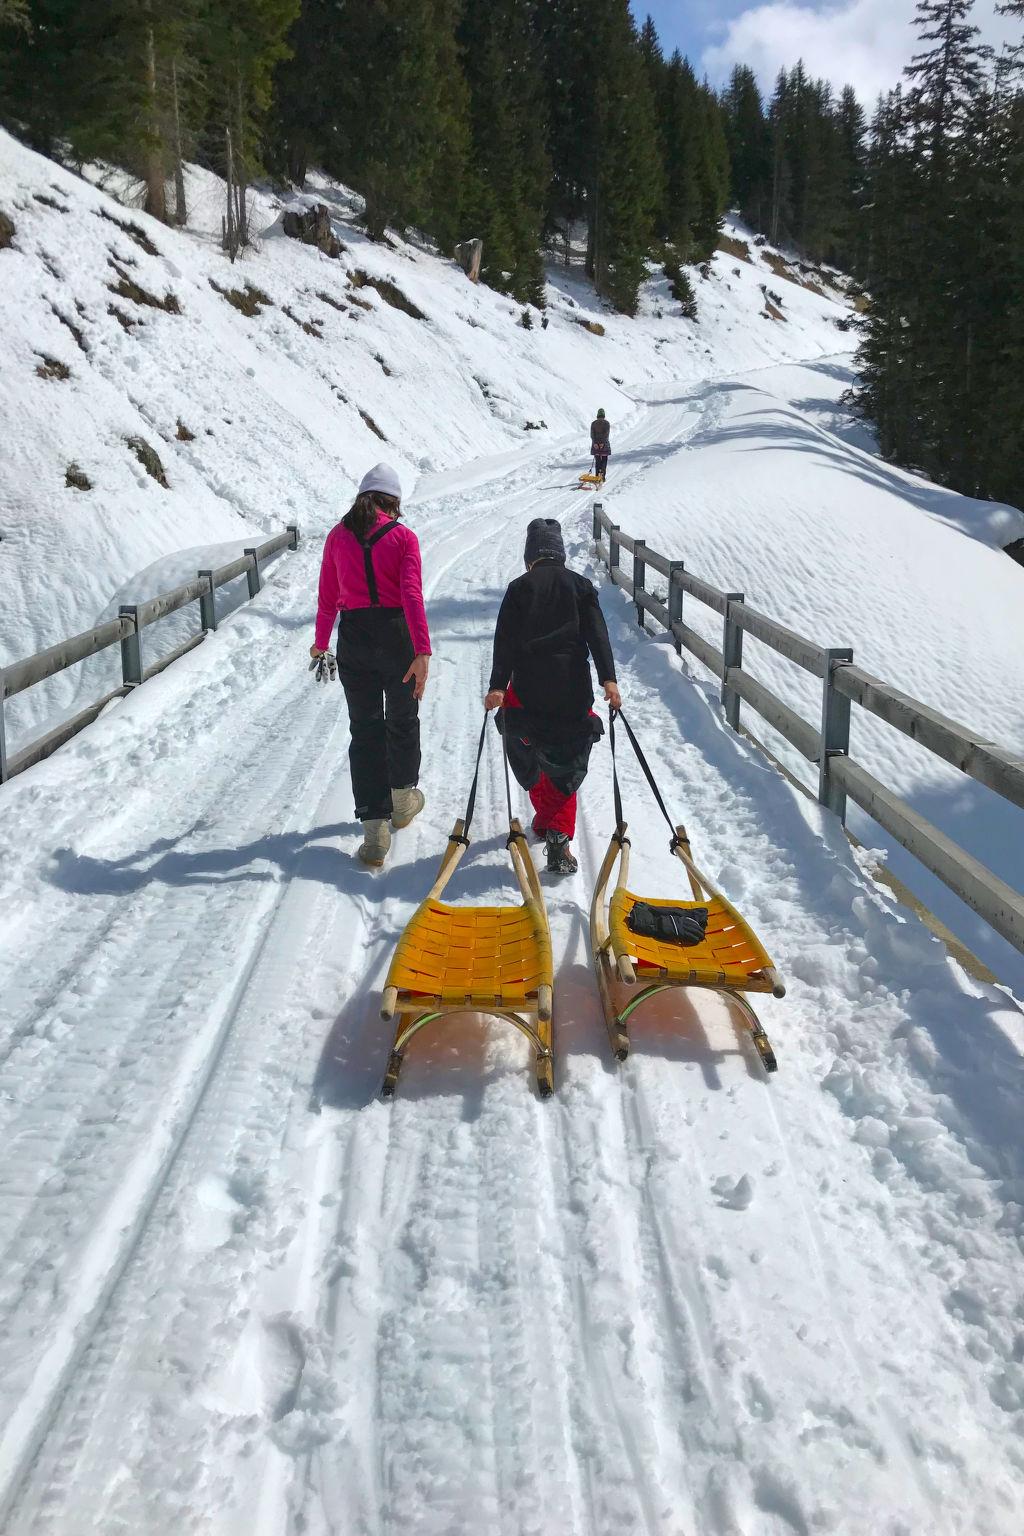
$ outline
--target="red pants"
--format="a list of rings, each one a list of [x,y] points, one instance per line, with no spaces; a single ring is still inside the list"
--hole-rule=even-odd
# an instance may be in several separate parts
[[[537,782],[528,792],[535,811],[534,827],[537,832],[552,830],[566,834],[570,839],[574,836],[576,824],[577,796],[575,792],[566,795],[556,787],[546,773],[542,772]]]
[[[525,734],[515,718],[522,708],[513,688],[508,687],[501,717],[510,767],[519,784],[528,792],[535,812],[534,829],[540,833],[551,830],[573,837],[576,829],[577,791],[585,777],[594,740],[593,715],[581,722],[579,737],[550,743],[533,739]]]

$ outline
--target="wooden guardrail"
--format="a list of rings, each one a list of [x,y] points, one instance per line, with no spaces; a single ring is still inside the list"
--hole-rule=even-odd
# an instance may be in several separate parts
[[[597,549],[613,581],[633,598],[641,628],[648,613],[673,634],[677,650],[688,649],[721,681],[725,720],[739,731],[741,701],[746,702],[808,760],[818,766],[818,800],[845,823],[848,796],[1017,949],[1024,953],[1024,897],[907,804],[849,755],[851,704],[867,710],[1012,803],[1024,808],[1024,756],[1001,747],[855,666],[851,648],[822,647],[746,604],[743,592],[724,592],[689,572],[683,561],[672,561],[622,532],[597,501],[593,509],[593,531]],[[743,664],[743,637],[746,632],[822,681],[821,723],[816,728],[752,676]],[[688,594],[723,617],[721,650],[685,622],[683,597]],[[648,567],[668,578],[667,604],[647,590]],[[620,563],[623,549],[633,557],[632,577],[626,575]]]
[[[298,527],[291,525],[259,546],[246,547],[243,556],[216,569],[200,570],[194,580],[136,605],[121,605],[119,617],[0,669],[0,784],[44,759],[97,718],[106,705],[162,671],[205,639],[206,634],[217,629],[216,589],[246,574],[250,599],[262,589],[262,563],[284,548],[298,548]],[[121,650],[122,684],[9,758],[6,749],[3,701],[101,651],[119,643]],[[143,665],[142,632],[146,627],[197,600],[200,606],[201,631],[150,666]]]

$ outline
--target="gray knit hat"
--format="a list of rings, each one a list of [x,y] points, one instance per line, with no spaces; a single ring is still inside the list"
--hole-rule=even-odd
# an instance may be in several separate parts
[[[560,524],[556,519],[546,518],[536,518],[530,522],[527,528],[524,558],[527,567],[542,559],[556,560],[564,563],[566,557]]]
[[[401,501],[402,492],[399,478],[395,470],[385,463],[381,462],[372,467],[364,476],[359,486],[359,494],[376,491]]]

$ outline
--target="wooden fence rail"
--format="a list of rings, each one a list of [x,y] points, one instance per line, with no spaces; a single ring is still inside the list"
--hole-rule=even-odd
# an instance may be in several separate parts
[[[633,599],[641,628],[649,614],[672,634],[678,650],[687,649],[722,682],[721,695],[727,723],[737,731],[740,727],[740,704],[744,701],[818,770],[818,799],[845,824],[847,797],[855,802],[1019,951],[1024,952],[1024,897],[939,830],[849,756],[851,704],[867,710],[1018,807],[1024,807],[1024,756],[1002,747],[855,666],[851,648],[823,647],[746,604],[743,593],[726,593],[621,530],[595,502],[592,534],[612,581]],[[821,716],[815,727],[753,676],[743,661],[743,636],[747,633],[822,681]],[[684,593],[717,612],[724,622],[721,650],[684,622]],[[647,591],[647,570],[655,570],[668,579],[667,603]],[[623,549],[633,556],[632,576],[625,574],[620,563]]]
[[[291,525],[259,546],[247,548],[242,557],[215,570],[200,570],[194,580],[140,603],[121,607],[119,617],[0,669],[0,784],[44,759],[97,718],[106,705],[158,674],[205,639],[206,634],[217,629],[216,589],[245,573],[251,599],[262,586],[262,563],[281,550],[298,546],[298,526]],[[113,645],[121,645],[122,684],[14,755],[7,756],[3,701]],[[142,633],[145,628],[193,602],[200,603],[200,631],[160,659],[146,667],[143,659]]]

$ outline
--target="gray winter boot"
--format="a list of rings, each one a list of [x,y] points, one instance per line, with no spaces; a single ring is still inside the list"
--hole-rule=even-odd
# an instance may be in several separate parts
[[[425,797],[422,791],[414,786],[398,789],[392,789],[392,808],[391,823],[396,830],[408,826],[424,807]]]
[[[363,820],[364,840],[357,852],[359,859],[368,866],[378,868],[383,865],[391,844],[391,834],[387,820],[383,819]]]

